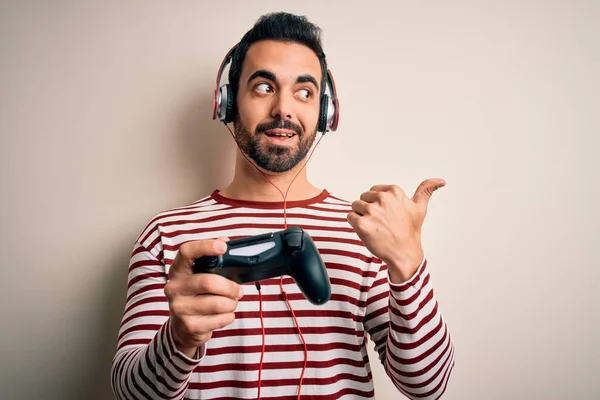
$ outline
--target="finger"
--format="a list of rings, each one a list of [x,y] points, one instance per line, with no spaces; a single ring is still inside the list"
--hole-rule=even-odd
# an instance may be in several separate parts
[[[372,219],[367,218],[358,214],[355,212],[351,212],[347,215],[347,219],[352,228],[358,233],[366,232],[371,230],[372,224]]]
[[[188,338],[185,342],[203,342],[207,340],[212,336],[212,332],[218,329],[220,329],[232,323],[235,319],[235,313],[227,313],[223,314],[217,314],[188,317],[177,320],[178,330],[183,332],[184,336]]]
[[[375,192],[390,193],[394,195],[394,197],[400,198],[402,197],[406,197],[404,190],[397,185],[376,185],[370,188],[370,190]]]
[[[361,194],[360,199],[361,200],[368,203],[373,203],[380,202],[382,197],[382,191],[377,191],[371,190]]]
[[[360,215],[353,211],[349,213],[348,212],[347,219],[348,221],[351,226],[356,230],[357,226],[358,226],[358,222],[361,217]]]
[[[371,204],[363,200],[357,200],[352,203],[351,207],[353,212],[361,216],[366,215],[369,213],[369,209]]]
[[[370,191],[384,192],[390,190],[392,185],[382,184],[378,184],[380,185],[375,185],[370,188]]]
[[[194,317],[192,321],[186,321],[186,325],[188,325],[190,333],[198,335],[209,334],[214,331],[225,327],[231,324],[235,319],[235,313],[231,312],[232,313],[216,314],[206,315]]]
[[[237,283],[218,274],[206,273],[193,274],[195,275],[186,276],[170,283],[174,284],[170,287],[171,293],[183,296],[196,296],[205,294],[209,294],[226,297],[237,300],[243,295],[241,286]]]
[[[171,266],[169,271],[169,275],[171,279],[179,274],[192,275],[192,266],[195,259],[204,256],[217,256],[225,253],[227,249],[225,238],[219,238],[217,239],[212,239],[192,241],[186,242],[181,245]]]
[[[201,295],[195,297],[190,309],[191,312],[197,314],[201,312],[204,315],[222,314],[233,313],[237,308],[239,303],[238,300],[230,297],[210,295]]]
[[[229,297],[210,295],[200,295],[193,297],[183,297],[182,300],[176,300],[171,303],[171,310],[173,314],[179,317],[221,314],[231,313],[235,311],[238,305],[238,301]]]
[[[444,186],[445,186],[446,182],[442,179],[438,178],[432,178],[424,181],[418,186],[412,199],[416,204],[427,205],[430,198],[435,191]]]

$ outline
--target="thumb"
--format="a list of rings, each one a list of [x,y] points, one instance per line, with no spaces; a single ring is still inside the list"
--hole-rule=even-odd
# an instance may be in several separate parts
[[[434,191],[446,185],[446,183],[443,179],[437,178],[432,178],[424,181],[418,186],[412,199],[414,203],[425,206],[429,203],[429,199],[432,195]]]
[[[212,239],[194,240],[182,243],[178,250],[176,255],[169,269],[168,275],[170,279],[178,275],[188,275],[192,274],[192,269],[195,259],[204,256],[217,256],[227,252],[227,247],[226,242],[229,241],[229,237],[220,237],[216,239]]]

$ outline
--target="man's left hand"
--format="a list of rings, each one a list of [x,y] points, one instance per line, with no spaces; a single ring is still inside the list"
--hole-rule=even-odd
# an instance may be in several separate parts
[[[434,191],[446,185],[443,179],[434,178],[423,181],[416,190],[413,198],[408,198],[402,189],[396,185],[377,185],[372,187],[357,200],[352,203],[352,210],[347,217],[349,222],[370,252],[387,264],[391,281],[395,283],[402,283],[411,278],[421,264],[424,254],[421,243],[421,232],[429,200]]]

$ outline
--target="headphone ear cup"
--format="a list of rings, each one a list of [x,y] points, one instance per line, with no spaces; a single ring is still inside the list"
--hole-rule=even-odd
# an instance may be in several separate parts
[[[226,101],[225,108],[224,121],[225,123],[229,123],[233,121],[235,115],[234,104],[234,98],[233,91],[230,85],[226,84],[224,89],[226,90]]]
[[[320,110],[318,122],[318,126],[317,128],[319,132],[326,133],[328,129],[327,123],[328,121],[328,109],[330,101],[329,102],[329,97],[326,93],[321,96],[320,106]]]
[[[218,117],[220,121],[227,123],[232,122],[234,113],[233,106],[233,96],[231,87],[227,83],[219,88],[218,97],[215,103],[215,109]]]

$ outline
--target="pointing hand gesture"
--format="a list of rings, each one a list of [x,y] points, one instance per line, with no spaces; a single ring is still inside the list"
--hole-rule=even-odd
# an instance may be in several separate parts
[[[412,277],[421,263],[424,255],[421,243],[421,232],[429,201],[434,191],[446,185],[443,179],[434,178],[423,181],[416,190],[412,198],[407,197],[403,190],[399,186],[393,185],[378,185],[371,187],[369,191],[363,193],[360,198],[352,203],[352,210],[347,217],[349,222],[370,252],[387,264],[391,280],[397,283],[404,282]]]

